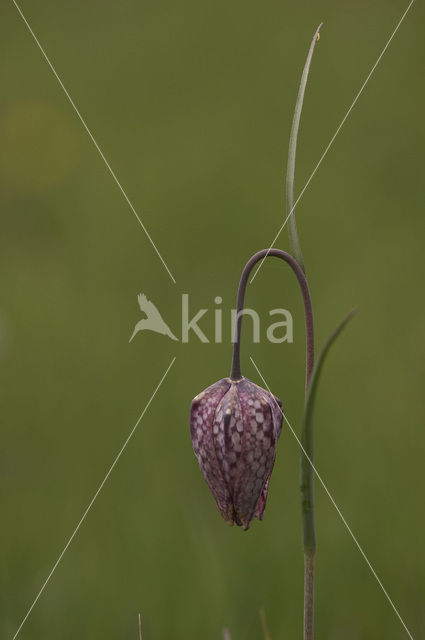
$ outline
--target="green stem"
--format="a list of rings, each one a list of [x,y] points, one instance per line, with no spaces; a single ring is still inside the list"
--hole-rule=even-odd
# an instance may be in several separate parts
[[[302,456],[301,463],[302,468],[301,491],[304,549],[304,640],[313,640],[314,634],[314,566],[316,542],[314,514],[314,479],[312,473],[305,469],[304,456]],[[297,230],[295,214],[294,189],[297,143],[299,127],[307,81],[315,46],[320,36],[321,22],[314,35],[308,53],[301,78],[294,113],[289,141],[286,183],[286,217],[291,251],[303,272],[306,271]],[[312,463],[314,454],[313,445],[313,430],[312,419],[308,430],[302,432],[303,445]],[[308,390],[311,382],[308,378],[306,390],[306,407],[308,400]],[[308,469],[312,471],[310,464]]]
[[[319,38],[319,34],[322,24],[322,22],[315,32],[307,57],[303,71],[298,92],[292,124],[289,143],[286,182],[286,213],[288,224],[288,229],[291,252],[297,260],[305,273],[305,267],[297,230],[296,221],[294,211],[294,186],[295,172],[297,143],[299,127],[305,91],[310,67],[315,45]]]
[[[304,623],[303,636],[304,640],[312,640],[314,637],[314,580],[315,558],[315,551],[305,552],[304,553]]]
[[[313,640],[314,636],[314,567],[316,546],[314,500],[314,455],[313,418],[316,395],[319,381],[324,362],[330,348],[335,340],[355,313],[354,309],[344,319],[327,340],[321,350],[314,366],[307,392],[302,425],[301,442],[303,449],[301,457],[301,494],[303,529],[304,559],[304,640]]]

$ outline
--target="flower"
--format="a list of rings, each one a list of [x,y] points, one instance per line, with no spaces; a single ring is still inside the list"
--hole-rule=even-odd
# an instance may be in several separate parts
[[[245,378],[234,380],[225,377],[209,387],[193,399],[191,407],[190,425],[193,448],[206,482],[216,501],[219,510],[225,521],[230,525],[237,524],[247,530],[255,516],[262,520],[266,503],[269,479],[274,465],[277,443],[281,430],[283,417],[280,400],[267,391]]]

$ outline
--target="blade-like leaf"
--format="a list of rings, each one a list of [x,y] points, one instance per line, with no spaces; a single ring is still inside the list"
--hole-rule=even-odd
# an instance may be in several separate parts
[[[307,550],[314,549],[315,545],[314,512],[313,469],[312,465],[314,453],[313,424],[314,409],[318,386],[319,381],[326,357],[331,347],[336,339],[356,312],[355,308],[349,313],[328,338],[322,348],[317,358],[312,374],[306,397],[302,426],[301,442],[306,455],[302,452],[301,459],[301,481],[303,526],[304,534],[304,548]]]
[[[304,97],[309,71],[314,50],[316,43],[319,39],[319,35],[322,24],[322,22],[315,32],[307,57],[301,78],[300,84],[295,107],[290,136],[288,152],[287,172],[286,177],[286,213],[288,221],[288,229],[291,252],[297,260],[305,273],[305,268],[298,235],[294,210],[294,186],[297,142],[298,133]]]

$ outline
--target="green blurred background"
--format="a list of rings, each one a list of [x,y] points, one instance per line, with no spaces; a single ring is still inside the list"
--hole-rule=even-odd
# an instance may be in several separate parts
[[[404,10],[406,2],[311,2],[87,1],[22,0],[21,7],[176,278],[173,284],[36,46],[11,0],[2,3],[0,26],[0,101],[1,295],[0,318],[1,397],[1,638],[11,638],[172,358],[177,360],[22,630],[20,638],[137,638],[137,612],[143,615],[144,639],[219,638],[225,625],[235,640],[262,639],[259,609],[264,606],[272,640],[301,637],[302,601],[302,556],[298,480],[299,449],[288,428],[282,433],[265,519],[246,532],[224,525],[199,471],[189,437],[188,414],[191,398],[230,370],[230,344],[201,344],[194,334],[187,345],[146,331],[127,343],[140,314],[135,296],[142,291],[156,304],[175,333],[180,334],[181,293],[190,293],[190,309],[209,308],[200,326],[212,338],[214,297],[221,296],[226,337],[241,267],[254,251],[268,246],[283,221],[283,179],[287,144],[298,82],[312,34],[321,19],[325,23],[313,63],[301,126],[296,184],[299,193]],[[316,409],[317,467],[415,638],[425,637],[424,390],[424,179],[424,7],[415,3],[296,210],[315,308],[318,344],[354,304],[360,312],[330,355]],[[400,638],[408,637],[321,486],[317,486],[317,639]],[[247,303],[258,310],[263,321],[262,342],[254,345],[247,330],[243,347],[244,375],[260,382],[248,359],[252,354],[274,392],[282,399],[289,422],[299,431],[303,397],[304,337],[301,300],[292,274],[277,261],[268,261],[248,292]],[[294,344],[273,345],[264,340],[269,308],[284,306],[294,314]],[[277,246],[288,247],[286,231]]]

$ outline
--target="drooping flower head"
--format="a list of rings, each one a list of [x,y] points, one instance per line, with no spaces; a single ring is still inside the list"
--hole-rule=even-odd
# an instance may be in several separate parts
[[[269,479],[274,465],[277,442],[282,428],[282,419],[281,402],[273,395],[247,379],[243,378],[236,380],[225,378],[212,385],[195,397],[191,404],[190,425],[193,448],[202,472],[224,519],[230,525],[236,524],[248,530],[254,516],[262,520],[266,503]]]
[[[248,530],[254,516],[262,519],[267,499],[268,485],[275,459],[277,443],[281,431],[283,415],[280,400],[270,393],[242,376],[240,361],[240,345],[245,292],[251,270],[259,261],[269,257],[276,257],[287,262],[296,275],[303,298],[306,324],[306,389],[311,376],[314,360],[314,333],[311,300],[307,282],[303,271],[295,258],[281,249],[269,248],[256,253],[252,256],[243,269],[237,293],[237,309],[231,370],[229,378],[223,378],[196,396],[192,402],[190,417],[190,424],[193,447],[202,472],[223,517],[230,524],[236,524]]]

